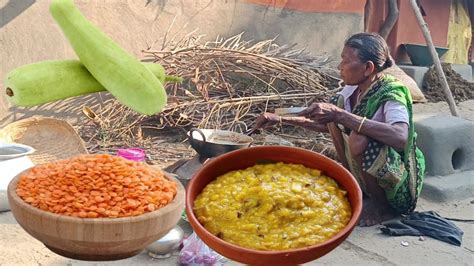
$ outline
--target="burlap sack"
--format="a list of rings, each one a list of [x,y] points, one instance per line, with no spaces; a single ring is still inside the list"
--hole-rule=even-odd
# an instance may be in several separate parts
[[[384,73],[389,74],[393,76],[399,80],[406,86],[409,88],[413,101],[413,102],[417,102],[421,103],[423,102],[427,102],[427,100],[415,81],[409,76],[400,68],[396,65],[393,65],[393,66],[385,70],[384,69]]]

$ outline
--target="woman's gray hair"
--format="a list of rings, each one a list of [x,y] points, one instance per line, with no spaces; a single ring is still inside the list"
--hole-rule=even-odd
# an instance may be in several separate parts
[[[393,60],[390,55],[387,43],[385,41],[379,34],[375,33],[358,33],[353,35],[345,42],[345,46],[347,46],[357,50],[359,59],[364,63],[371,61],[373,62],[375,66],[377,71],[380,72],[390,67],[394,64]]]

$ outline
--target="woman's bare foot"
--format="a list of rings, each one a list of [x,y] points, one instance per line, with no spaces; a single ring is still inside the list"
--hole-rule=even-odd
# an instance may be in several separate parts
[[[364,199],[364,204],[359,223],[359,226],[364,227],[372,226],[391,219],[397,215],[390,206],[377,203],[370,199]]]

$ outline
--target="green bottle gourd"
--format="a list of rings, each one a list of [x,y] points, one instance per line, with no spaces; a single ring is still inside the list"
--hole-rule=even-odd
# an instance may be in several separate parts
[[[8,73],[4,82],[6,89],[5,91],[7,100],[13,105],[18,106],[29,107],[81,95],[104,91],[106,90],[89,72],[79,60],[50,60],[24,65],[17,68]],[[173,76],[166,76],[164,67],[159,64],[153,63],[141,63],[145,66],[159,79],[162,84],[169,81],[181,82],[182,78]]]
[[[53,0],[50,5],[50,12],[55,20],[59,25],[68,40],[82,63],[97,81],[103,85],[106,89],[122,103],[134,110],[143,114],[150,115],[160,112],[166,104],[167,96],[163,85],[153,73],[144,66],[133,56],[128,53],[89,21],[85,18],[71,0]]]

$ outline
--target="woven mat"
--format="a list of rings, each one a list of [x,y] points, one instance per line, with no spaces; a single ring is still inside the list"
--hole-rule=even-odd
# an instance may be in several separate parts
[[[70,124],[66,121],[52,118],[38,117],[33,117],[14,122],[1,129],[0,135],[14,142],[31,146],[37,151],[27,157],[35,164],[40,164],[62,159],[67,159],[77,155],[87,153],[84,143],[78,134]]]

